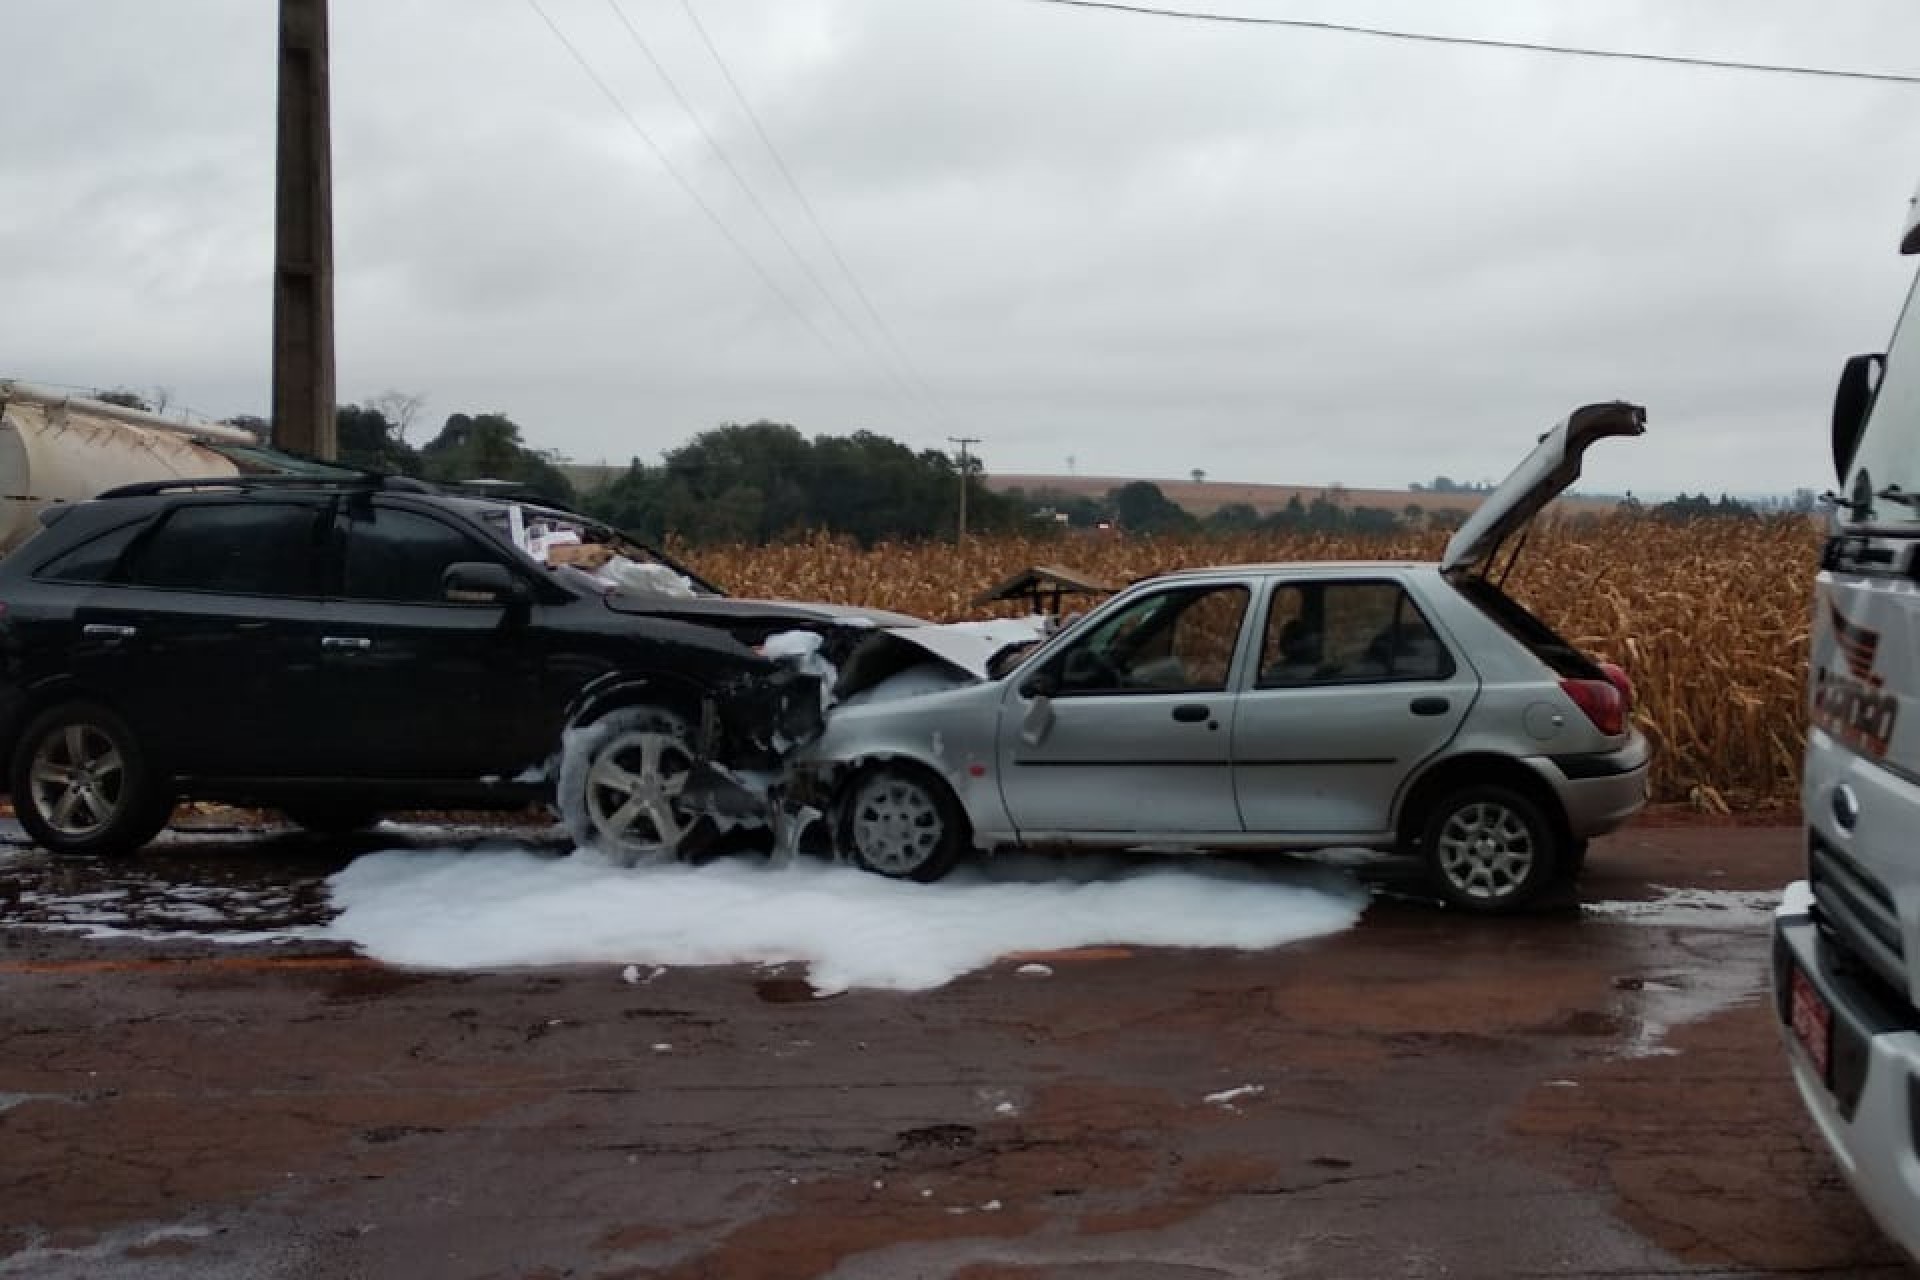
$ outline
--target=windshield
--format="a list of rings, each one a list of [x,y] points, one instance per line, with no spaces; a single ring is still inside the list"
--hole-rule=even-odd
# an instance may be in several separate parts
[[[1905,527],[1908,532],[1920,532],[1920,505],[1890,500],[1887,495],[1896,490],[1920,503],[1920,316],[1915,315],[1920,289],[1911,289],[1889,348],[1884,378],[1874,398],[1871,412],[1853,459],[1842,497],[1854,501],[1851,509],[1843,503],[1838,512],[1849,523]],[[1859,502],[1871,494],[1864,507]]]
[[[589,574],[600,590],[623,590],[674,596],[719,596],[725,592],[663,551],[589,519],[553,509],[508,502],[488,502],[477,506],[476,515],[529,555],[538,564],[561,572]]]

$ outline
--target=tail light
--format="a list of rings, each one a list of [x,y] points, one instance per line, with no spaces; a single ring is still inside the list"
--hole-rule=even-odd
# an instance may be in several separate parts
[[[1633,701],[1634,691],[1631,680],[1624,668],[1610,662],[1602,662],[1597,665],[1604,676],[1622,695],[1626,708],[1630,710]]]
[[[1561,679],[1561,687],[1601,733],[1612,736],[1625,733],[1630,686],[1623,671],[1615,681],[1610,672],[1607,679]]]

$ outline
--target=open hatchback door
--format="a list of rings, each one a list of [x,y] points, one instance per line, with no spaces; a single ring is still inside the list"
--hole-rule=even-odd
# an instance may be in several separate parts
[[[1584,451],[1599,439],[1617,436],[1638,436],[1645,432],[1645,410],[1640,406],[1620,401],[1582,406],[1542,438],[1539,444],[1484,501],[1448,542],[1439,566],[1448,574],[1486,567],[1509,539],[1525,528],[1535,515],[1580,476]]]

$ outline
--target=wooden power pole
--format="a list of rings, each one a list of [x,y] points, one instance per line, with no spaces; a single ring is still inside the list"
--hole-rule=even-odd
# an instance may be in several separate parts
[[[276,193],[276,241],[272,369],[272,434],[278,447],[327,459],[337,456],[333,327],[327,0],[280,0]]]
[[[969,445],[980,443],[980,437],[948,437],[949,441],[960,445],[959,454],[960,486],[959,497],[958,532],[957,542],[964,545],[967,535],[967,523],[968,489],[970,481],[970,464],[968,450]]]

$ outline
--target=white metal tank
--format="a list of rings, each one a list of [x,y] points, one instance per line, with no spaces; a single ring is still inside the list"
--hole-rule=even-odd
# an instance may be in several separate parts
[[[256,445],[257,437],[241,428],[182,422],[98,401],[60,395],[17,382],[0,380],[0,555],[24,541],[36,528],[40,511],[50,505],[84,500],[119,485],[149,480],[236,475],[239,469],[231,460],[203,445],[209,441]]]

